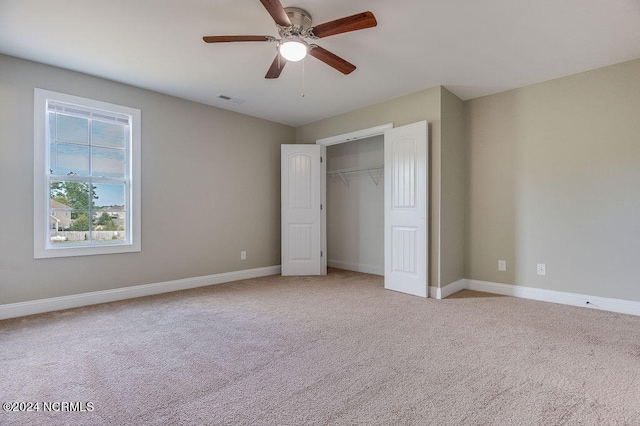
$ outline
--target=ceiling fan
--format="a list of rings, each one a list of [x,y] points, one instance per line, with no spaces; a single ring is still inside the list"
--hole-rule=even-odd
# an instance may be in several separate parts
[[[348,74],[355,70],[356,66],[316,44],[310,44],[305,39],[318,39],[334,35],[374,27],[378,25],[375,16],[368,11],[331,21],[315,26],[311,26],[312,22],[310,14],[303,9],[292,7],[283,8],[279,0],[260,0],[263,5],[276,23],[280,39],[270,36],[237,35],[233,36],[207,36],[203,37],[204,42],[209,43],[234,42],[277,42],[277,55],[264,78],[271,79],[278,78],[288,60],[294,62],[302,59],[308,54],[316,58],[344,74]]]

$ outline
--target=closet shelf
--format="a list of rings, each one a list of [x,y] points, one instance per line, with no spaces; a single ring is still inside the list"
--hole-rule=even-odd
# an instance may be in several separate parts
[[[368,173],[371,178],[377,187],[378,185],[384,169],[384,165],[380,164],[381,165],[372,165],[343,169],[328,171],[326,176],[338,176],[343,182],[347,188],[349,187],[348,176],[349,174],[364,173],[362,172]]]

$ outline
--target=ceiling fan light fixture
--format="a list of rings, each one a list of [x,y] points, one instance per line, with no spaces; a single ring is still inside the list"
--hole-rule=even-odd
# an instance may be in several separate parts
[[[278,50],[280,54],[284,58],[288,61],[295,62],[302,60],[307,55],[309,48],[308,44],[305,41],[298,37],[291,37],[281,41],[278,45]]]

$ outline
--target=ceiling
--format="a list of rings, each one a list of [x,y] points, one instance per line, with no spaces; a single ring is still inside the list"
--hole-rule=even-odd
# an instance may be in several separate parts
[[[349,0],[280,0],[284,7],[294,6],[306,9],[312,16],[314,25],[368,10],[374,13],[378,22],[377,27],[320,39],[315,42],[357,66],[352,74],[345,76],[311,56],[299,63],[288,63],[278,80],[266,80],[264,76],[276,54],[275,43],[206,44],[201,40],[203,35],[278,35],[272,19],[258,0],[0,0],[0,53],[62,67],[293,126],[300,125],[438,85],[443,85],[464,100],[523,86],[640,57],[640,0]],[[219,99],[223,95],[245,102],[239,103]]]

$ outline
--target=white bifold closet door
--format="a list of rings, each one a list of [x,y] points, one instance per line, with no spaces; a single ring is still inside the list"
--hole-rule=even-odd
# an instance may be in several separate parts
[[[319,275],[326,274],[326,262],[322,263],[322,241],[321,232],[324,232],[321,198],[321,176],[324,180],[323,168],[321,164],[321,157],[322,147],[318,145],[281,145],[281,184],[282,268],[282,275]]]
[[[425,121],[386,130],[384,138],[384,199],[385,209],[384,213],[385,233],[385,288],[422,297],[428,297],[428,247],[427,243],[428,199],[427,122]]]

